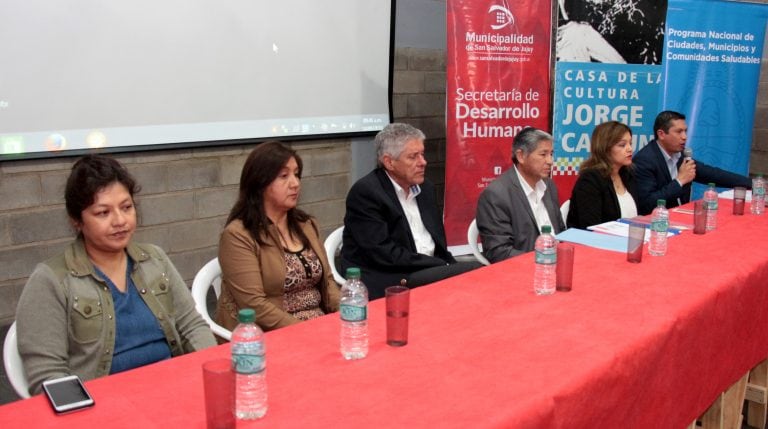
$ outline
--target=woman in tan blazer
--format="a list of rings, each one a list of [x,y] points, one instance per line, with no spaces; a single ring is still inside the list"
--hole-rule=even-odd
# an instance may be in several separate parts
[[[219,260],[223,275],[222,290],[218,302],[216,317],[218,323],[230,330],[236,326],[238,309],[249,308],[255,309],[258,325],[265,331],[276,329],[337,311],[339,303],[339,289],[334,280],[315,220],[297,207],[303,162],[296,152],[277,142],[260,144],[251,152],[244,165],[241,177],[238,200],[232,210],[220,239]]]

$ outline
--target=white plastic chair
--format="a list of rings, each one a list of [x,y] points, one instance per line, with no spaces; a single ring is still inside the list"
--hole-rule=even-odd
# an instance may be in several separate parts
[[[343,233],[344,227],[342,226],[332,232],[326,239],[324,243],[324,247],[328,258],[335,282],[341,285],[347,280],[339,273],[336,264],[336,253],[341,250],[343,242]]]
[[[569,211],[570,205],[570,200],[571,199],[567,200],[561,205],[560,210],[564,224],[565,224],[567,228],[567,219]]]
[[[19,397],[25,399],[30,397],[29,390],[29,384],[26,378],[23,368],[21,358],[18,351],[17,342],[16,323],[14,322],[10,327],[5,338],[3,352],[4,367],[9,380],[14,389]]]
[[[207,307],[207,297],[209,289],[213,287],[217,300],[221,292],[221,269],[218,258],[214,258],[203,266],[203,267],[195,276],[191,290],[196,309],[207,323],[213,332],[215,334],[229,341],[232,333],[211,319]]]
[[[480,246],[478,242],[479,232],[478,228],[476,224],[476,219],[473,219],[468,228],[467,233],[467,240],[473,254],[477,261],[485,265],[490,265],[490,263],[482,254],[480,250]]]

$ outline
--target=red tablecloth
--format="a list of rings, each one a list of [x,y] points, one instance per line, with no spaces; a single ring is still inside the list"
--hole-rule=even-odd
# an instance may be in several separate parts
[[[237,427],[360,427],[637,428],[682,428],[707,408],[717,395],[768,355],[768,216],[732,216],[730,202],[721,200],[718,230],[699,237],[689,232],[670,238],[667,257],[644,256],[642,264],[627,264],[624,254],[576,246],[573,292],[541,297],[532,294],[533,254],[528,254],[411,292],[410,343],[401,349],[385,345],[384,303],[381,299],[369,305],[371,351],[365,360],[345,362],[338,352],[338,315],[332,315],[266,334],[270,410],[264,419]],[[74,427],[205,427],[201,362],[228,355],[228,346],[222,346],[86,383],[97,403],[93,409],[56,417],[42,396],[0,407],[0,427],[43,427],[55,424]],[[690,216],[672,212],[671,219],[691,223]]]

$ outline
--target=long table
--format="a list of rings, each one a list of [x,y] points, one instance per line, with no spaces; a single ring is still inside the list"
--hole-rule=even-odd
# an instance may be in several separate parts
[[[384,300],[370,303],[370,354],[361,361],[344,361],[338,352],[339,315],[331,315],[266,334],[269,411],[260,422],[239,423],[238,427],[291,427],[590,428],[683,428],[704,411],[717,395],[768,355],[768,216],[732,216],[730,202],[721,199],[718,230],[699,237],[688,231],[670,239],[666,257],[645,256],[639,265],[626,262],[624,254],[576,246],[573,291],[540,297],[532,293],[533,255],[528,254],[412,291],[409,344],[399,349],[385,345]],[[210,359],[229,356],[225,345],[86,383],[97,403],[91,410],[56,417],[41,395],[0,407],[0,428],[60,427],[201,428],[205,426],[201,364]],[[691,216],[672,212],[671,219],[692,223]]]

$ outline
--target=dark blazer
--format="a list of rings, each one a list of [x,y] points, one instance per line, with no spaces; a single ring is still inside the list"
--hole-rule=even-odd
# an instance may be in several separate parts
[[[436,203],[434,186],[427,179],[420,186],[422,191],[416,198],[422,221],[435,242],[434,257],[417,253],[415,243],[406,216],[398,199],[391,181],[383,168],[377,168],[354,184],[347,195],[346,202],[346,214],[344,220],[343,244],[341,252],[342,268],[357,267],[361,269],[362,279],[373,298],[384,296],[383,290],[388,286],[400,284],[401,280],[408,278],[408,273],[456,262],[447,247],[443,223]]]
[[[494,180],[481,194],[478,201],[476,220],[483,246],[484,254],[490,262],[497,262],[527,252],[534,250],[536,237],[541,233],[527,199],[524,193],[513,166],[501,176]],[[553,181],[549,178],[545,180],[547,187],[543,200],[553,228],[553,234],[561,232],[565,227],[559,207],[557,190]]]
[[[585,229],[590,226],[618,219],[621,217],[621,211],[617,195],[610,176],[605,176],[594,168],[580,169],[579,176],[573,188],[566,226],[576,228]],[[633,175],[629,168],[623,167],[619,170],[619,175],[624,185],[637,204],[634,194],[635,186]]]
[[[635,167],[636,191],[635,195],[639,214],[644,215],[651,213],[658,199],[665,199],[667,208],[672,208],[690,201],[691,183],[681,186],[678,181],[671,178],[664,157],[656,140],[652,140],[633,157],[633,163]],[[751,188],[751,178],[733,173],[696,161],[696,175],[694,181],[705,184],[714,183],[720,187],[733,187],[740,186]],[[678,169],[683,161],[682,155],[677,164]]]

